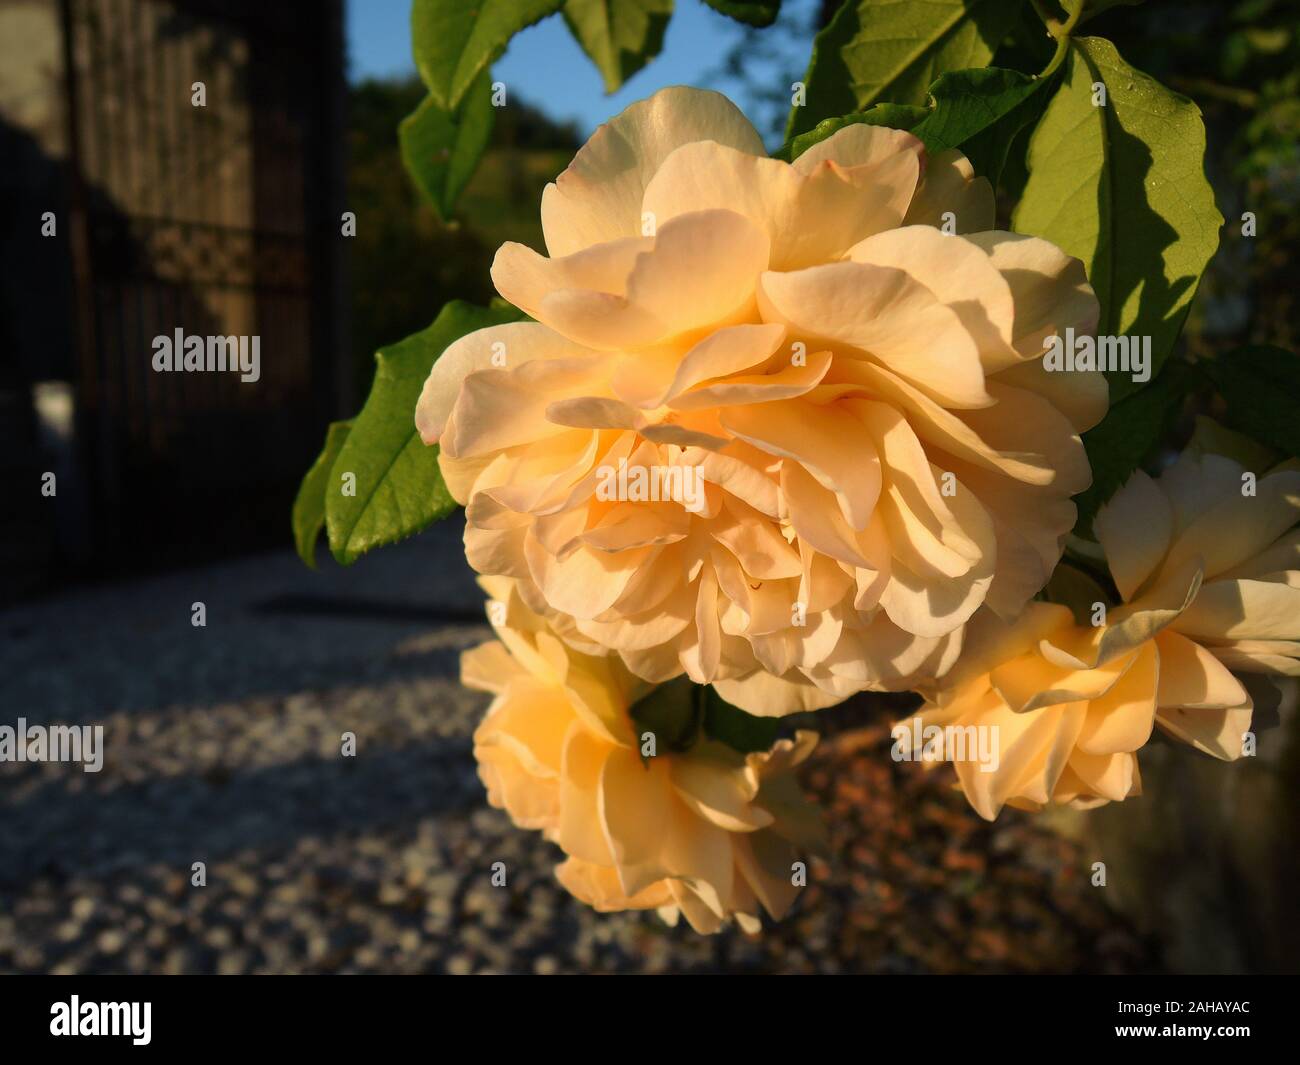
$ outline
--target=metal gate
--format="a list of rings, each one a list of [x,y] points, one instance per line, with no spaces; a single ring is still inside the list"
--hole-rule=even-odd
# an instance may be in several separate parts
[[[347,385],[341,283],[343,49],[341,3],[201,2],[194,0],[61,0],[68,130],[77,364],[75,389],[78,450],[91,496],[96,556],[180,563],[286,539],[289,500],[329,418],[338,415]],[[152,366],[155,337],[173,337],[178,328],[187,336],[260,337],[260,378],[248,383],[232,372],[159,372]]]

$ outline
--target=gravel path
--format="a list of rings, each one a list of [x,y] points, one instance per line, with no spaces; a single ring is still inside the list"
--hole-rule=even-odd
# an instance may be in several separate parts
[[[889,761],[881,707],[860,706],[821,719],[835,729],[809,767],[805,782],[832,811],[833,860],[813,865],[809,887],[794,916],[754,941],[736,932],[708,938],[665,928],[651,915],[596,915],[568,897],[550,875],[558,852],[487,807],[470,752],[470,736],[487,700],[456,683],[458,654],[487,636],[478,590],[460,555],[458,520],[343,569],[326,560],[314,575],[288,553],[81,591],[0,613],[0,724],[103,724],[108,754],[98,775],[70,765],[0,763],[0,972],[188,972],[953,971],[1142,970],[1158,964],[1153,945],[1111,916],[1087,881],[1085,856],[1028,818],[1009,817],[990,827],[969,813],[943,777]],[[490,885],[491,866],[502,860],[509,871],[505,889]],[[191,887],[191,864],[206,862],[207,886]],[[356,758],[339,754],[344,731],[357,736]],[[195,601],[206,604],[206,627],[190,624]]]

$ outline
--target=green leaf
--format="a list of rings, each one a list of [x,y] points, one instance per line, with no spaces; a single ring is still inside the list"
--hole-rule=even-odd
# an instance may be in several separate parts
[[[444,221],[448,219],[460,194],[472,175],[489,142],[494,116],[491,100],[490,75],[485,72],[455,112],[450,114],[430,93],[415,111],[400,123],[398,133],[401,156],[410,175]]]
[[[758,28],[769,26],[778,18],[781,0],[704,0],[710,7],[736,20]]]
[[[602,74],[606,92],[613,93],[633,74],[659,53],[667,24],[673,12],[673,0],[565,0],[563,11],[564,18],[574,36]]]
[[[779,736],[779,718],[759,718],[726,702],[713,688],[696,685],[687,676],[680,676],[655,688],[631,707],[629,713],[640,729],[655,734],[657,747],[679,752],[688,750],[698,742],[701,736],[724,744],[742,754],[769,750]]]
[[[697,741],[700,725],[700,701],[696,686],[688,677],[681,676],[658,686],[631,706],[628,713],[641,729],[655,734],[656,754],[661,747],[678,752],[686,751]]]
[[[711,686],[706,689],[704,697],[703,728],[706,735],[742,753],[769,750],[776,741],[778,736],[780,719],[776,717],[756,717],[727,702]]]
[[[351,429],[352,420],[330,423],[322,451],[303,478],[292,508],[292,526],[296,549],[303,562],[312,569],[316,569],[315,552],[316,542],[325,522],[326,494],[333,465]]]
[[[378,352],[374,383],[361,413],[357,416],[328,477],[326,496],[326,527],[335,559],[346,566],[371,549],[406,538],[451,512],[456,505],[445,488],[437,463],[437,448],[424,445],[415,428],[413,411],[433,363],[452,342],[475,330],[520,319],[522,313],[509,306],[477,307],[456,300],[445,306],[430,327]],[[355,477],[355,495],[343,495],[345,475]]]
[[[1278,452],[1245,435],[1226,428],[1207,416],[1198,414],[1195,419],[1195,429],[1187,447],[1200,453],[1226,456],[1236,461],[1248,470],[1261,471],[1268,470],[1278,462],[1280,457]]]
[[[1098,575],[1088,571],[1078,564],[1061,561],[1054,569],[1043,594],[1047,601],[1064,605],[1070,609],[1078,625],[1088,625],[1096,603],[1102,603],[1109,607],[1121,601],[1116,592],[1104,586],[1098,579]]]
[[[1252,344],[1196,364],[1216,386],[1227,404],[1227,421],[1229,426],[1289,456],[1300,456],[1300,422],[1297,418],[1296,406],[1300,391],[1300,359],[1295,354],[1275,346]]]
[[[1027,162],[1029,175],[1011,227],[1017,232],[1044,237],[1083,261],[1101,305],[1099,335],[1151,336],[1153,372],[1163,363],[1175,343],[1201,275],[1217,246],[1222,220],[1204,171],[1205,133],[1198,107],[1127,64],[1107,40],[1083,37],[1071,43],[1065,62],[1063,80],[1030,138]],[[1129,374],[1110,374],[1112,403],[1137,389]],[[1105,85],[1106,106],[1093,106],[1094,84]]]
[[[931,89],[934,105],[934,116],[915,131],[924,140],[937,139],[937,130],[942,129],[950,147],[959,147],[971,162],[977,174],[987,177],[994,187],[998,187],[1012,142],[1040,119],[1054,88],[1055,77],[1031,78],[1016,71],[996,68],[985,68],[942,75]]]
[[[1025,126],[1039,117],[1050,92],[1045,88],[1052,79],[1037,79],[1013,70],[994,68],[978,68],[942,74],[929,89],[927,107],[878,103],[866,111],[823,121],[810,132],[797,136],[777,154],[791,160],[809,148],[849,124],[862,123],[909,130],[921,139],[930,153],[960,147],[971,159],[977,173],[985,175],[996,185],[1012,140]]]
[[[928,91],[928,115],[911,130],[925,142],[928,151],[933,153],[960,146],[993,126],[1015,109],[1042,86],[1042,81],[1016,71],[996,68],[978,68],[941,74]]]
[[[1180,411],[1186,388],[1186,364],[1174,361],[1144,387],[1114,404],[1101,422],[1082,436],[1094,475],[1091,486],[1074,499],[1079,512],[1076,529],[1087,532],[1097,511],[1127,480],[1132,472],[1154,455],[1167,431]]]
[[[456,110],[474,83],[504,51],[511,37],[522,29],[559,10],[563,0],[414,0],[411,16],[412,48],[417,69],[430,94],[445,113]]]
[[[787,140],[809,130],[825,118],[867,108],[880,101],[919,105],[925,100],[927,87],[943,72],[986,65],[1017,16],[1020,4],[1014,0],[931,0],[907,3],[896,0],[848,0],[815,39],[811,61],[805,78],[806,98],[804,106],[792,108],[786,130]]]
[[[862,124],[906,130],[910,130],[928,116],[929,112],[925,107],[881,103],[861,112],[825,119],[808,132],[795,136],[773,154],[777,158],[792,161],[814,145],[849,125]]]

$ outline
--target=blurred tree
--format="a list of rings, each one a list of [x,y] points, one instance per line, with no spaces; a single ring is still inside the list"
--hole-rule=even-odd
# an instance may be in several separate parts
[[[722,56],[717,66],[702,75],[700,84],[715,86],[725,79],[740,81],[745,87],[747,114],[771,150],[780,145],[791,104],[791,84],[803,77],[807,68],[813,36],[829,19],[842,0],[819,0],[812,8],[789,3],[784,4],[776,22],[767,28],[746,26],[734,43]]]
[[[542,188],[564,167],[580,143],[576,129],[555,123],[527,104],[512,103],[497,112],[492,145],[462,200],[455,223],[442,224],[421,197],[402,166],[397,143],[397,124],[423,100],[424,86],[415,78],[400,80],[366,80],[351,90],[349,121],[348,208],[358,216],[351,258],[353,344],[360,394],[368,391],[375,351],[429,325],[445,302],[459,298],[482,304],[495,295],[488,272],[496,246],[508,239],[541,246],[538,205]]]
[[[1297,350],[1297,289],[1300,285],[1300,220],[1295,213],[1300,200],[1300,4],[1293,0],[1205,0],[1178,4],[1152,2],[1141,7],[1116,9],[1097,19],[1097,30],[1111,37],[1124,55],[1161,81],[1195,100],[1203,111],[1207,129],[1207,168],[1226,221],[1220,249],[1205,277],[1186,335],[1192,353],[1200,355],[1250,342],[1266,342]],[[1243,231],[1246,212],[1253,216],[1254,236]]]

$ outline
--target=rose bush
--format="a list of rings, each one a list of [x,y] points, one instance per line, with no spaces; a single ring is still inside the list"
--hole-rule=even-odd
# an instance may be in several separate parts
[[[905,131],[851,124],[787,163],[767,157],[757,134],[736,108],[716,93],[674,87],[632,106],[598,130],[541,200],[547,257],[519,244],[502,245],[491,272],[500,295],[536,320],[481,329],[452,344],[432,368],[415,414],[422,439],[440,445],[440,468],[451,495],[466,506],[466,555],[476,571],[515,580],[519,596],[572,646],[593,655],[615,652],[633,674],[654,683],[685,674],[756,715],[824,707],[862,689],[903,689],[945,674],[960,651],[964,625],[981,606],[1008,620],[1047,582],[1076,514],[1069,497],[1089,485],[1090,470],[1078,435],[1105,413],[1108,389],[1101,374],[1048,374],[1041,365],[1044,339],[1071,327],[1079,335],[1094,331],[1099,308],[1080,263],[1045,240],[993,230],[993,192],[958,151],[928,158],[920,140]],[[604,500],[595,489],[613,467],[654,474],[679,466],[700,471],[704,505],[690,509],[678,498]]]
[[[494,619],[500,639],[464,656],[464,682],[494,693],[474,746],[490,801],[567,852],[557,874],[574,894],[600,909],[655,908],[709,932],[733,917],[747,929],[790,904],[792,857],[816,835],[792,777],[812,737],[775,742],[777,715],[826,707],[858,691],[915,689],[927,696],[919,725],[992,730],[997,743],[971,761],[948,749],[970,802],[989,819],[1004,806],[1097,805],[1139,792],[1138,754],[1156,728],[1222,759],[1242,755],[1253,702],[1233,671],[1300,674],[1299,470],[1287,464],[1260,479],[1202,446],[1215,441],[1263,469],[1300,448],[1286,404],[1299,386],[1294,355],[1259,343],[1231,352],[1175,344],[1224,222],[1204,170],[1205,127],[1196,105],[1129,64],[1108,40],[1078,32],[1111,4],[1033,5],[1050,40],[1020,24],[1011,5],[861,3],[836,5],[792,94],[786,142],[771,159],[751,124],[719,94],[675,87],[635,104],[600,127],[540,200],[545,251],[505,242],[491,270],[501,300],[484,309],[453,301],[427,328],[380,352],[371,396],[355,420],[333,424],[294,506],[294,535],[309,565],[322,527],[342,564],[465,507],[465,555],[507,614]],[[514,34],[561,5],[466,5],[450,0],[414,0],[414,55],[428,94],[399,130],[404,162],[439,215],[447,219],[480,154],[507,87],[487,70]],[[612,43],[603,20],[573,17],[564,19],[613,86],[658,50],[666,12]],[[1151,481],[1191,400],[1268,447],[1199,418],[1198,448]],[[1049,345],[1097,368],[1059,372],[1042,358]],[[742,19],[773,20],[778,5],[714,5]],[[995,230],[994,187],[1020,234]],[[673,734],[655,751],[638,745],[650,724]],[[1110,589],[1082,571],[1106,558]],[[1255,236],[1254,210],[1242,214],[1242,236]]]

